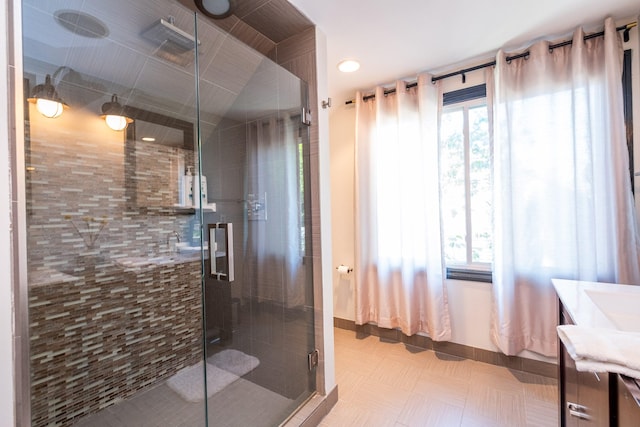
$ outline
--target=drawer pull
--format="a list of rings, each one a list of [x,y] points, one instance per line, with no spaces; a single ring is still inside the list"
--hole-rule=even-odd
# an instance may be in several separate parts
[[[570,415],[578,418],[587,420],[590,419],[589,415],[586,414],[582,412],[577,411],[569,410],[569,413]]]
[[[591,417],[587,414],[586,413],[587,407],[575,403],[569,402],[567,402],[567,406],[570,415],[578,418],[587,420]]]

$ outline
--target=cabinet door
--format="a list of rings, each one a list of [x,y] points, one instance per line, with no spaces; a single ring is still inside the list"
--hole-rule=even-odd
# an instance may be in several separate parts
[[[579,425],[605,426],[610,425],[609,406],[609,374],[606,372],[597,373],[587,372],[577,372],[578,382],[578,398],[581,405],[587,409],[585,411],[588,418],[580,420]]]
[[[640,405],[634,394],[640,399],[640,388],[634,380],[627,378],[623,379],[621,376],[617,376],[618,406],[618,427],[636,427],[640,426]]]
[[[564,391],[564,395],[561,399],[561,405],[564,405],[561,409],[561,425],[564,427],[575,427],[579,426],[579,418],[573,414],[573,410],[578,410],[578,408],[574,409],[569,409],[574,405],[579,405],[578,388],[578,372],[576,369],[575,363],[571,357],[567,352],[564,345],[560,344],[561,352],[560,356],[563,368],[563,372],[561,374],[562,388]]]
[[[561,342],[559,342],[560,371],[560,382],[561,426],[571,427],[588,426],[610,426],[609,407],[610,403],[609,392],[609,374],[605,372],[601,373],[581,372],[577,371],[575,363]],[[560,303],[560,324],[574,324],[567,312],[563,310]]]
[[[562,350],[564,354],[565,362],[565,406],[564,410],[566,426],[609,426],[609,374],[605,372],[601,373],[583,372],[576,371],[575,363],[567,353],[563,345]]]

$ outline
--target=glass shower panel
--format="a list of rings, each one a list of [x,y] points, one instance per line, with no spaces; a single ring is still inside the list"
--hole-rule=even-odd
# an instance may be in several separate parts
[[[195,29],[194,13],[179,5],[164,1],[28,0],[23,2],[23,37],[25,96],[53,96],[52,89],[36,85],[51,84],[65,105],[60,116],[52,119],[41,114],[35,99],[25,103],[28,277],[30,330],[31,426],[153,425],[204,425],[201,265],[201,254],[176,251],[199,224],[195,209],[184,201],[183,169],[197,170],[195,79],[195,44],[188,39]],[[133,120],[124,130],[108,128],[104,114],[125,116]],[[188,386],[177,392],[168,380],[193,365],[197,368],[183,375]]]
[[[301,121],[301,110],[307,103],[307,85],[288,71],[229,36],[223,40],[218,54],[211,58],[201,55],[199,73],[202,172],[208,183],[209,201],[216,204],[215,212],[202,212],[205,230],[218,224],[232,224],[234,280],[208,274],[212,264],[229,255],[216,244],[208,243],[211,255],[217,247],[217,257],[210,256],[205,271],[205,306],[207,349],[207,360],[216,365],[225,360],[235,359],[244,367],[229,393],[252,396],[251,400],[234,402],[234,413],[225,412],[229,397],[224,391],[208,399],[209,426],[220,425],[222,417],[230,425],[277,426],[315,391],[315,370],[309,368],[309,355],[314,349],[313,304],[309,216],[309,130]],[[232,95],[222,111],[219,101],[221,84]],[[211,24],[207,20],[198,20],[198,32],[211,31]]]

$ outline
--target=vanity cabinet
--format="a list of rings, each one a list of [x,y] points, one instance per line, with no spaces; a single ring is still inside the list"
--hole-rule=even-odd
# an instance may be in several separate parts
[[[575,363],[566,350],[562,342],[558,339],[559,393],[559,418],[561,426],[640,427],[640,381],[613,373],[603,372],[594,373],[577,371]],[[551,279],[559,298],[559,324],[574,324],[586,328],[605,328],[614,330],[639,331],[640,319],[638,315],[636,302],[640,300],[640,286],[633,286],[609,283]]]
[[[610,384],[615,385],[615,377],[607,372],[595,373],[577,371],[575,363],[562,344],[559,340],[559,351],[560,425],[569,427],[588,426],[615,426],[615,410],[609,410],[615,407],[615,393],[612,394]],[[560,303],[560,324],[575,324]]]

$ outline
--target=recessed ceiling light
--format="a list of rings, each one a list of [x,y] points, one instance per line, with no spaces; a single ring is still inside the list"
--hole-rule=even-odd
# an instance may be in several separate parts
[[[360,68],[360,64],[358,61],[350,59],[346,59],[338,63],[338,69],[342,72],[343,72],[347,73],[356,71]]]

